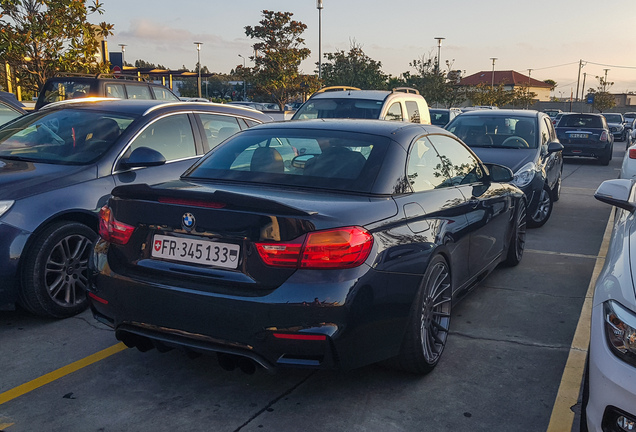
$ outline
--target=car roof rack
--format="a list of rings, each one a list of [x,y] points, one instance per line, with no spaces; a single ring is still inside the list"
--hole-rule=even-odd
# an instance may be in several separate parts
[[[408,87],[398,87],[392,89],[392,93],[399,93],[397,92],[413,94],[419,95],[420,93],[417,89]]]
[[[360,88],[349,86],[331,86],[329,87],[324,87],[315,92],[314,94],[327,92],[338,91],[346,91],[357,90],[361,90]]]
[[[148,81],[145,78],[138,76],[119,74],[121,75],[116,75],[112,73],[105,73],[91,74],[85,73],[63,72],[59,72],[55,74],[55,77],[78,77],[99,79],[106,78],[118,79],[140,81],[144,82]]]

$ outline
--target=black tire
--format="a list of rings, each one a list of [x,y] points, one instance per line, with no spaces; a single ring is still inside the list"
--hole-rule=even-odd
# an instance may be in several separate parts
[[[598,158],[599,163],[604,166],[608,166],[609,164],[612,159],[613,153],[613,145],[611,145],[605,154],[604,154]]]
[[[412,373],[423,375],[432,371],[438,363],[445,347],[450,325],[452,302],[452,291],[450,270],[446,261],[442,256],[438,255],[432,258],[424,275],[411,311],[407,328],[400,352],[396,358],[392,359],[389,363],[392,367]]]
[[[527,222],[528,227],[536,228],[544,225],[548,220],[551,214],[553,207],[554,200],[553,199],[553,195],[551,189],[545,183],[544,185],[539,198],[539,202],[536,209],[533,213],[528,215]]]
[[[49,318],[64,318],[78,314],[87,308],[86,290],[88,271],[88,260],[98,235],[92,229],[80,223],[72,222],[58,222],[48,227],[38,234],[26,255],[22,270],[21,285],[19,295],[20,304],[32,313]]]
[[[518,265],[522,258],[525,247],[526,233],[527,205],[525,199],[520,199],[518,203],[515,215],[515,221],[508,249],[506,258],[503,264],[510,267]]]

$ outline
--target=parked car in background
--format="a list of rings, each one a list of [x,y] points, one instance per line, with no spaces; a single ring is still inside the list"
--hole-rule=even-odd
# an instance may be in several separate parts
[[[40,90],[35,107],[35,111],[50,103],[72,99],[91,97],[104,97],[124,99],[139,99],[150,100],[179,101],[178,97],[169,89],[163,85],[141,80],[137,77],[125,76],[116,77],[109,74],[99,74],[95,75],[85,74],[64,74],[47,80]]]
[[[627,131],[625,127],[625,121],[621,113],[603,113],[603,115],[606,119],[611,132],[613,135],[615,141],[625,141],[627,136]]]
[[[623,158],[619,177],[623,179],[636,179],[636,145],[632,145],[628,147]]]
[[[626,133],[626,148],[630,147],[634,141],[634,132],[636,129],[636,118],[629,117],[625,117],[625,124],[624,122]]]
[[[179,97],[180,100],[186,102],[210,102],[209,100],[205,98],[193,97]]]
[[[628,431],[636,429],[636,288],[633,275],[636,270],[636,257],[633,252],[636,241],[636,228],[634,214],[636,205],[634,181],[626,179],[616,179],[603,182],[596,191],[595,198],[616,207],[613,229],[605,262],[596,282],[592,304],[591,331],[587,365],[583,391],[581,431]]]
[[[545,113],[553,120],[556,118],[557,114],[562,113],[562,110],[558,109],[546,109],[542,111]]]
[[[141,183],[154,183],[178,177],[207,151],[235,132],[269,120],[267,116],[251,110],[208,103],[165,102],[150,100],[76,100],[52,104],[17,119],[0,129],[0,281],[0,309],[12,309],[18,301],[24,308],[38,315],[59,318],[76,314],[86,308],[87,261],[98,230],[98,213],[109,197],[112,189],[117,185]]]
[[[613,149],[614,137],[610,130],[605,117],[601,114],[587,113],[566,113],[561,118],[555,129],[559,140],[564,147],[563,155],[567,157],[584,157],[595,158],[603,165],[608,165],[613,156]]]
[[[223,368],[253,371],[256,363],[268,369],[284,367],[348,369],[388,359],[396,367],[416,374],[427,374],[438,364],[449,335],[452,306],[498,264],[517,265],[522,258],[525,241],[526,200],[522,191],[510,184],[512,173],[506,166],[486,166],[455,136],[437,127],[375,120],[355,121],[328,119],[271,123],[243,131],[214,149],[176,181],[150,186],[119,186],[101,212],[100,237],[91,260],[90,304],[95,318],[115,329],[116,338],[143,351],[156,346],[161,352],[174,346],[192,352],[216,353]],[[299,149],[299,156],[285,157],[270,144],[284,144]]]
[[[540,112],[529,110],[476,110],[463,113],[446,126],[446,129],[455,134],[473,150],[481,160],[487,163],[496,163],[509,167],[514,173],[514,184],[524,191],[528,200],[528,227],[540,227],[547,222],[551,214],[554,202],[558,201],[560,196],[563,162],[562,149],[549,116]]]
[[[454,108],[447,109],[437,108],[429,108],[429,111],[431,119],[431,124],[438,126],[443,127],[456,117],[457,115],[461,114],[461,110]]]
[[[323,118],[339,118],[378,119],[427,124],[431,124],[429,110],[426,101],[417,90],[408,88],[396,88],[391,91],[371,90],[361,90],[353,88],[342,90],[335,88],[327,88],[313,94],[293,115],[292,120]]]
[[[26,112],[22,103],[18,101],[12,93],[4,92],[0,91],[0,126],[10,121],[27,113]]]

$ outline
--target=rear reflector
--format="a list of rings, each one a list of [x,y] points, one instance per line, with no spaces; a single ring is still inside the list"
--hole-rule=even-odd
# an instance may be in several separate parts
[[[100,297],[99,297],[91,292],[88,292],[88,296],[94,300],[105,305],[108,304],[108,301]]]
[[[161,203],[182,205],[187,206],[208,208],[212,208],[217,209],[223,208],[227,205],[225,203],[213,202],[198,200],[181,199],[177,198],[167,197],[161,197],[157,200]]]
[[[296,333],[296,334],[273,333],[273,336],[278,339],[298,340],[317,341],[323,341],[327,339],[326,335],[318,335],[300,334]]]
[[[337,229],[311,232],[290,242],[280,243],[256,243],[257,251],[265,263],[270,266],[312,269],[341,269],[357,267],[367,260],[373,245],[373,236],[362,227],[346,227]]]
[[[111,209],[107,206],[105,206],[100,210],[99,221],[99,235],[105,240],[111,243],[123,245],[127,244],[131,236],[134,231],[134,227],[117,221],[113,217]]]

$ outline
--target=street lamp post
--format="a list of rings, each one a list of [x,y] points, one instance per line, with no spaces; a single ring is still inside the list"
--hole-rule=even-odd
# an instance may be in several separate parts
[[[237,55],[243,59],[244,66],[243,64],[243,81],[244,93],[243,91],[244,96],[243,100],[246,101],[246,69],[246,61],[245,57],[240,54]]]
[[[322,60],[322,46],[321,35],[322,31],[321,18],[323,6],[323,1],[321,0],[317,0],[317,8],[319,12],[319,51],[318,78],[321,79],[321,74],[322,70],[321,66]]]
[[[438,43],[438,53],[436,65],[436,73],[439,73],[440,71],[440,67],[439,69],[440,64],[440,60],[441,50],[442,40],[446,39],[443,37],[436,37],[433,39],[436,39]]]
[[[197,56],[198,62],[197,60],[198,78],[197,82],[198,92],[198,97],[200,98],[202,97],[201,88],[201,69],[200,58],[200,54],[202,43],[203,42],[194,42],[197,48]]]
[[[122,71],[125,64],[125,47],[128,45],[124,44],[119,44],[117,45],[121,47],[122,59]]]
[[[494,81],[495,67],[495,63],[497,59],[497,58],[492,57],[494,58],[490,58],[492,61],[492,70],[491,85],[491,89],[494,89]]]

